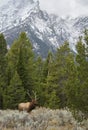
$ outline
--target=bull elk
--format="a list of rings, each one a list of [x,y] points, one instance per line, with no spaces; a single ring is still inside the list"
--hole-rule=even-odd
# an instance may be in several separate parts
[[[34,97],[36,98],[32,99],[31,95],[28,93],[27,93],[30,97],[31,98],[31,102],[22,103],[18,104],[18,110],[21,111],[25,111],[29,112],[34,109],[36,108],[34,107],[36,107],[38,103],[37,102],[36,93],[32,92],[34,93]]]

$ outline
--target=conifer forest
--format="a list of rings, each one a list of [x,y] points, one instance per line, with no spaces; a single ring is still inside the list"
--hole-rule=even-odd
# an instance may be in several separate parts
[[[28,94],[28,92],[32,95],[34,90],[34,92],[36,92],[38,100],[38,106],[41,106],[46,108],[57,109],[69,108],[75,117],[77,117],[77,115],[80,111],[83,115],[83,118],[88,118],[88,30],[84,30],[84,35],[83,37],[79,37],[79,39],[76,44],[76,51],[75,53],[70,49],[68,41],[64,42],[63,45],[58,48],[57,49],[55,53],[53,53],[49,51],[46,58],[45,59],[40,56],[36,56],[33,50],[33,48],[30,40],[27,36],[25,32],[21,32],[21,33],[15,41],[14,41],[9,49],[7,48],[7,44],[4,36],[1,32],[0,37],[0,109],[4,110],[5,109],[17,109],[19,103],[22,102],[26,102],[31,100]]]

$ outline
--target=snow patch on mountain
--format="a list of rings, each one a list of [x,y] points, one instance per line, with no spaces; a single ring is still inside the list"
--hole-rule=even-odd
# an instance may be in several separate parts
[[[43,52],[43,54],[47,52],[44,52],[50,50],[54,50],[58,47],[63,44],[64,41],[69,41],[71,49],[72,48],[75,52],[75,44],[77,41],[79,36],[82,35],[83,35],[83,30],[86,28],[88,28],[88,16],[82,16],[75,18],[68,17],[64,18],[58,16],[54,14],[49,14],[45,11],[42,11],[40,8],[39,1],[37,0],[10,0],[7,2],[2,6],[0,6],[0,32],[3,32],[5,35],[9,45],[11,43],[21,31],[25,31],[29,37],[33,44],[33,46],[36,52],[41,53]]]

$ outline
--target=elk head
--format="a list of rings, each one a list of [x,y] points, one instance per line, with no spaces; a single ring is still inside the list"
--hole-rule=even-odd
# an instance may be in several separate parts
[[[29,112],[34,109],[35,109],[35,108],[38,104],[37,100],[37,96],[35,92],[33,90],[34,97],[33,99],[29,93],[27,94],[30,96],[31,100],[28,110],[28,112]]]

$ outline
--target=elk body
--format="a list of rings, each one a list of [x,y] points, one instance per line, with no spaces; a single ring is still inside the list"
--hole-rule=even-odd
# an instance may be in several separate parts
[[[25,111],[29,112],[34,109],[35,109],[36,105],[37,107],[37,101],[36,96],[35,94],[35,99],[31,99],[33,100],[30,102],[22,103],[18,104],[18,110],[21,111]]]

